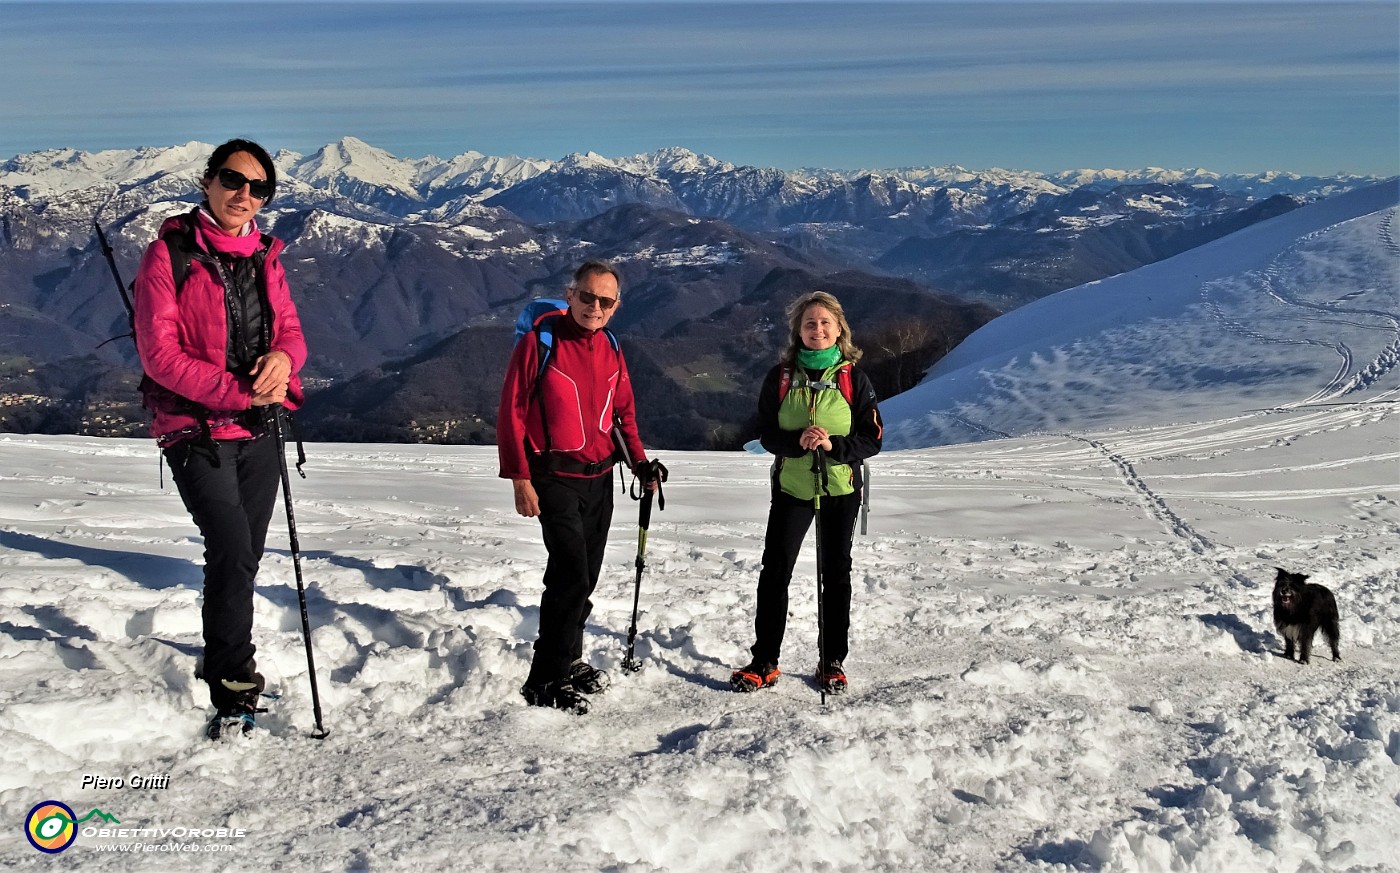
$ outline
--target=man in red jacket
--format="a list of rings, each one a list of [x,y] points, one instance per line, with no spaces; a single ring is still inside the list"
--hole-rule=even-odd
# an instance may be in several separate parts
[[[620,277],[606,261],[587,261],[577,269],[566,293],[567,312],[549,317],[553,340],[544,371],[540,371],[541,344],[532,332],[516,344],[505,378],[497,420],[497,438],[501,477],[512,481],[516,511],[526,517],[539,517],[548,557],[532,668],[521,692],[528,703],[582,714],[589,710],[586,696],[606,689],[609,677],[582,659],[583,629],[593,606],[589,599],[599,579],[613,507],[611,474],[615,460],[614,419],[633,462],[640,469],[647,459],[636,430],[632,388],[624,358],[606,326],[619,306]]]

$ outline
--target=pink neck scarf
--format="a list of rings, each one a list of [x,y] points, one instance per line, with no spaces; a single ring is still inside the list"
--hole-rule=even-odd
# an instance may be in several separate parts
[[[202,205],[199,210],[202,234],[208,247],[218,252],[238,257],[250,257],[261,245],[261,236],[258,232],[255,222],[251,220],[245,224],[238,235],[231,234],[220,227],[206,205]]]

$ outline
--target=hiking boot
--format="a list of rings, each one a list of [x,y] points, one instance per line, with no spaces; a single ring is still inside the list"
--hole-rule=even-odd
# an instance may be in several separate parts
[[[588,701],[575,687],[569,678],[545,684],[526,684],[521,687],[520,692],[528,705],[554,708],[579,715],[587,714],[589,707]]]
[[[606,671],[595,668],[581,660],[577,660],[571,665],[568,676],[569,681],[577,691],[586,694],[595,694],[603,691],[610,686],[610,679]]]
[[[210,682],[210,697],[216,708],[216,714],[207,725],[206,736],[213,741],[236,732],[248,735],[256,725],[256,714],[267,710],[258,706],[259,699],[266,685],[264,677],[260,673],[252,672],[247,676]]]
[[[730,679],[730,683],[734,690],[742,692],[751,692],[774,685],[782,673],[774,663],[754,661],[748,665],[733,672]]]
[[[839,694],[845,692],[848,686],[841,661],[833,659],[820,666],[816,673],[816,680],[821,690],[826,693],[833,694]]]
[[[239,676],[209,681],[211,703],[219,710],[235,712],[245,708],[253,708],[267,685],[265,679],[260,673],[251,672]]]

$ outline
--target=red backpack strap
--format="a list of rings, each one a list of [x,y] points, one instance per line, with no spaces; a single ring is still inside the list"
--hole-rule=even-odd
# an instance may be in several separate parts
[[[853,406],[854,400],[854,393],[851,363],[846,362],[837,370],[837,387],[848,404]],[[790,389],[794,370],[791,365],[782,365],[778,386],[778,399],[780,404]]]
[[[837,383],[839,391],[850,406],[854,407],[854,394],[852,374],[852,369],[853,365],[849,362],[845,362],[840,368],[837,373]]]
[[[777,393],[778,397],[778,402],[781,404],[790,389],[794,370],[793,366],[785,364],[781,367]]]

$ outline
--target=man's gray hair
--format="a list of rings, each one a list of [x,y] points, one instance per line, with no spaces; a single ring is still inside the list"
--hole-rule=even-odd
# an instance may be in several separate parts
[[[622,279],[616,268],[609,262],[599,259],[591,259],[582,263],[574,272],[570,286],[571,289],[576,288],[583,279],[591,275],[610,275],[617,281],[620,294]]]

